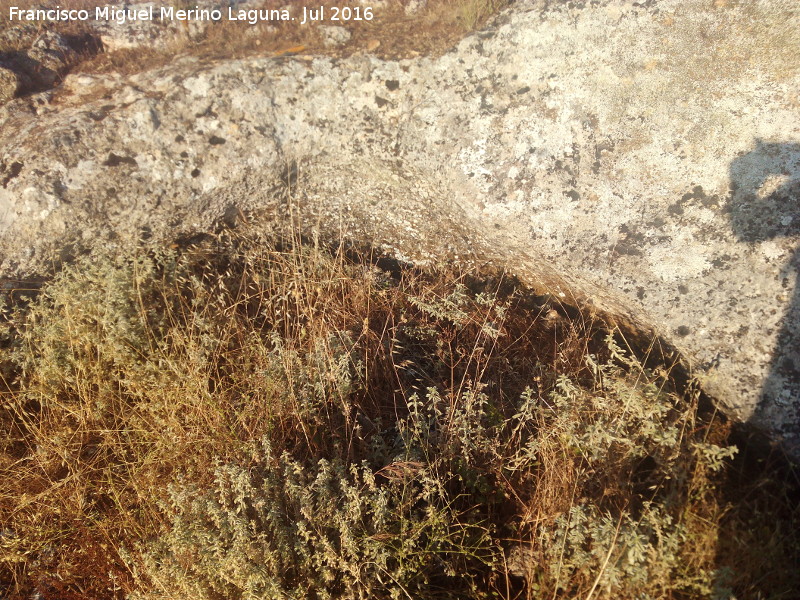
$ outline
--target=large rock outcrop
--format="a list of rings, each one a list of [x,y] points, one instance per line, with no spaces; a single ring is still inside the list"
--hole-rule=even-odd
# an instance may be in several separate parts
[[[63,86],[70,92],[15,101],[0,110],[0,219],[4,274],[37,271],[53,257],[93,243],[118,244],[140,237],[171,239],[179,232],[204,230],[231,210],[296,215],[329,231],[371,240],[413,260],[440,257],[498,261],[558,296],[592,305],[642,329],[655,332],[682,352],[709,391],[737,418],[752,420],[795,449],[800,448],[800,303],[796,289],[800,170],[800,19],[795,2],[700,0],[557,2],[541,1],[517,5],[443,57],[386,63],[366,54],[339,60],[307,57],[250,59],[209,65],[185,58],[164,69],[124,79],[70,74]]]

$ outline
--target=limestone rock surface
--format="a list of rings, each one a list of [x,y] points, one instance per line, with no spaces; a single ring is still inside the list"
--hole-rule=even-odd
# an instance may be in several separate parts
[[[566,301],[589,304],[627,324],[658,334],[684,355],[706,388],[735,418],[754,422],[796,452],[800,445],[800,296],[797,279],[800,222],[800,19],[795,1],[710,2],[703,0],[557,2],[518,3],[442,57],[388,62],[364,55],[341,59],[301,57],[256,58],[212,64],[182,58],[167,68],[126,78],[92,77],[66,94],[13,101],[0,109],[0,275],[40,271],[53,259],[95,244],[118,245],[139,238],[170,240],[182,232],[212,230],[232,207],[253,214],[295,217],[324,230],[374,242],[403,258],[493,261]]]

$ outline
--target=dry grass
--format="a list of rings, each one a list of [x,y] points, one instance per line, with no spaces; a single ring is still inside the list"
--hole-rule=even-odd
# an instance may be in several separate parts
[[[797,504],[787,477],[762,462],[751,468],[732,465],[728,426],[697,411],[698,393],[676,394],[664,368],[646,369],[596,323],[566,318],[563,311],[506,280],[444,270],[429,273],[382,263],[343,247],[328,250],[292,236],[276,241],[223,233],[215,242],[177,252],[143,250],[128,256],[78,261],[29,299],[12,293],[15,310],[4,312],[0,468],[0,579],[12,597],[73,598],[148,598],[343,597],[658,598],[719,597],[793,597],[798,589]]]
[[[252,25],[224,20],[210,25],[200,36],[176,35],[164,49],[147,47],[88,55],[76,69],[91,72],[114,72],[129,74],[169,64],[178,55],[189,55],[212,60],[256,56],[271,56],[289,51],[316,55],[345,56],[361,52],[370,52],[382,58],[394,59],[441,53],[450,48],[468,32],[480,27],[505,4],[499,0],[429,0],[423,9],[412,15],[406,15],[404,2],[395,1],[373,10],[373,20],[338,22],[326,21],[324,25],[338,25],[348,30],[351,36],[345,45],[333,48],[326,47],[319,28],[307,25],[301,26],[299,21]],[[41,32],[46,27],[71,34],[91,32],[85,24],[54,23],[46,25],[37,24],[36,32]],[[66,0],[58,4],[64,8],[94,8],[99,3],[86,0]],[[332,7],[363,6],[358,3],[335,0],[320,3],[330,16]],[[8,0],[0,0],[0,12],[4,17],[0,24],[0,32],[7,26],[8,6],[17,4]],[[34,32],[12,46],[0,44],[0,51],[19,50],[33,38]],[[283,7],[287,3],[270,0],[263,5],[267,8]],[[291,2],[299,8],[304,3]]]

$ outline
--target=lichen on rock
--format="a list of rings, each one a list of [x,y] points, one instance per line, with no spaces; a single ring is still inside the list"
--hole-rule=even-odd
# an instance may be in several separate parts
[[[660,337],[682,352],[707,390],[732,416],[754,422],[790,447],[800,448],[800,381],[795,377],[800,334],[796,284],[800,123],[797,13],[779,0],[712,6],[704,0],[666,0],[656,3],[556,3],[541,1],[512,7],[444,56],[387,62],[365,54],[347,58],[261,57],[211,63],[183,57],[167,67],[126,78],[92,79],[92,93],[60,96],[58,106],[41,98],[33,116],[18,99],[0,110],[0,162],[25,166],[0,189],[3,273],[38,271],[50,261],[50,251],[69,242],[117,244],[137,239],[143,228],[165,241],[178,230],[209,230],[232,203],[248,214],[291,215],[314,227],[372,242],[410,260],[494,261],[561,298],[583,303]],[[289,193],[280,176],[293,161],[299,168]]]

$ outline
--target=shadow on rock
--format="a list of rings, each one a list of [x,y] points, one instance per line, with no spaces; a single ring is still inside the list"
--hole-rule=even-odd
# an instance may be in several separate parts
[[[755,249],[761,243],[782,238],[800,238],[800,143],[773,143],[757,140],[753,149],[732,162],[729,170],[731,190],[731,215],[733,231],[738,239],[749,244]],[[795,282],[800,262],[800,253],[796,247],[792,256],[782,267],[779,275],[781,288],[788,290],[793,286],[793,297],[783,318],[776,345],[773,350],[769,371],[762,384],[759,404],[751,420],[760,424],[769,423],[778,433],[795,434],[794,440],[789,434],[784,441],[789,451],[800,452],[800,440],[796,436],[800,426],[800,286]]]
[[[730,440],[739,450],[723,487],[727,505],[725,515],[722,519],[716,548],[717,566],[714,597],[726,598],[741,597],[795,598],[800,587],[800,554],[797,525],[800,514],[800,481],[794,463],[800,456],[800,289],[796,277],[800,261],[800,143],[774,143],[756,139],[753,148],[735,159],[729,166],[731,225],[737,240],[754,252],[764,251],[765,261],[772,254],[783,263],[770,269],[790,300],[769,297],[776,289],[755,289],[751,292],[762,297],[763,315],[771,313],[779,318],[777,336],[768,328],[776,325],[759,324],[764,334],[774,340],[766,376],[760,383],[759,402],[748,423],[735,428]],[[772,250],[767,252],[763,245],[772,241]]]
[[[9,100],[14,97],[44,91],[57,85],[72,67],[88,56],[98,53],[102,46],[95,36],[87,34],[68,35],[51,31],[47,31],[37,37],[27,49],[0,52],[0,103]]]

